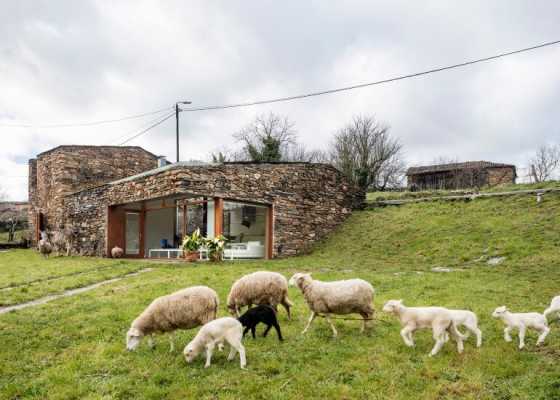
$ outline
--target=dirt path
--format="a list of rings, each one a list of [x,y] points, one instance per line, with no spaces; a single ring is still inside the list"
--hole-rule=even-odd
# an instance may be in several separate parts
[[[61,293],[47,296],[38,299],[14,305],[0,307],[0,314],[4,314],[9,312],[26,308],[47,303],[60,298],[69,297],[92,290],[101,286],[119,281],[126,278],[139,275],[153,270],[152,268],[147,268],[107,280],[99,282],[86,286],[65,291]]]

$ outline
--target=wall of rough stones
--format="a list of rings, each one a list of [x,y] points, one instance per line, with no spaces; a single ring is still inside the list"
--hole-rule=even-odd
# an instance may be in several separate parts
[[[36,158],[29,161],[29,191],[30,213],[29,217],[31,232],[35,232],[35,215],[40,211],[44,216],[45,228],[49,230],[58,229],[60,225],[66,223],[65,218],[64,200],[67,195],[77,191],[102,185],[110,181],[133,175],[157,167],[157,157],[141,148],[134,146],[123,147],[113,146],[61,146],[40,154]]]
[[[515,172],[515,168],[509,167],[501,167],[497,168],[492,168],[488,169],[488,186],[495,186],[515,183],[516,174]]]
[[[273,206],[273,256],[289,256],[304,253],[317,241],[323,239],[350,215],[352,210],[361,207],[365,199],[365,194],[348,183],[336,169],[329,165],[302,163],[227,163],[205,166],[171,165],[133,179],[127,179],[66,196],[65,202],[66,218],[77,230],[78,239],[75,244],[74,253],[90,255],[105,255],[108,213],[108,206],[154,199],[177,194],[214,197],[220,197],[226,199],[269,204]]]

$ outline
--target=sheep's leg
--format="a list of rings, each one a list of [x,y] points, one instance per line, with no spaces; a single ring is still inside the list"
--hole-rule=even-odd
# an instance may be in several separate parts
[[[524,341],[525,337],[526,329],[525,325],[521,325],[519,328],[519,349],[523,349],[525,347],[525,343]]]
[[[430,353],[430,356],[434,356],[440,351],[442,347],[445,343],[445,334],[444,336],[445,331],[443,329],[443,331],[439,329],[434,329],[433,332],[433,337],[435,340],[435,344]]]
[[[243,338],[246,334],[250,329],[250,328],[248,325],[246,328],[245,326],[243,333]]]
[[[368,320],[371,318],[371,314],[367,313],[360,313],[361,317],[363,318],[360,332],[363,333],[367,327]]]
[[[287,313],[288,319],[289,320],[291,320],[290,305],[285,301],[287,300],[283,300],[281,303],[282,305],[285,309]]]
[[[539,330],[541,333],[538,338],[537,343],[537,345],[541,345],[542,344],[549,333],[550,332],[550,328],[545,325],[542,325]]]
[[[251,331],[253,339],[256,339],[256,325],[252,325],[251,327]]]
[[[214,342],[211,342],[207,344],[206,349],[206,359],[205,368],[208,368],[211,364],[211,360],[214,347],[215,346]]]
[[[467,329],[468,329],[466,333],[468,335],[471,331],[476,337],[476,345],[477,347],[481,347],[482,341],[482,333],[480,329],[475,325],[466,325]]]
[[[263,334],[263,337],[266,337],[272,327],[272,323],[271,325],[267,325],[267,326]]]
[[[430,353],[430,357],[435,356],[441,349],[445,342],[444,343],[443,337],[440,336],[436,341],[434,346]]]
[[[305,334],[309,328],[311,324],[316,317],[316,314],[313,310],[311,314],[311,315],[305,328],[302,332],[302,334]]]
[[[337,331],[328,314],[326,314],[325,317],[332,330],[333,334],[333,337],[337,338]]]
[[[401,331],[400,333],[406,346],[412,347],[414,346],[414,342],[412,337],[412,333],[414,329],[414,328],[410,326],[405,326]]]
[[[246,362],[246,358],[245,349],[241,342],[241,338],[234,336],[236,337],[232,337],[226,338],[231,347],[230,354],[228,357],[228,360],[232,361],[235,356],[236,352],[239,352],[240,360],[240,367],[245,370]]]
[[[154,336],[152,333],[148,338],[148,345],[150,349],[153,349],[155,347],[155,343]]]
[[[175,336],[175,332],[171,332],[169,335],[170,348],[169,352],[174,352],[175,350],[174,342]]]
[[[230,361],[234,359],[237,352],[237,351],[234,346],[230,346],[230,352],[227,358],[228,361]]]
[[[268,326],[266,331],[265,332],[265,336],[271,328],[273,325],[278,335],[278,337],[279,341],[283,341],[283,338],[281,332],[280,327],[277,321],[274,321],[273,324]]]
[[[504,329],[504,340],[507,342],[511,342],[512,340],[510,333],[512,329],[512,327],[508,326]]]

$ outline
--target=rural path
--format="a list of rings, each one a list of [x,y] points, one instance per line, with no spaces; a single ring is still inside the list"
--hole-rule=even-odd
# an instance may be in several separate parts
[[[98,282],[90,285],[68,290],[58,294],[50,295],[37,299],[14,305],[0,307],[0,314],[4,314],[13,311],[23,309],[34,306],[44,304],[57,299],[72,296],[92,290],[101,286],[119,281],[126,278],[139,275],[153,270],[152,268],[146,268],[144,269],[107,280]]]

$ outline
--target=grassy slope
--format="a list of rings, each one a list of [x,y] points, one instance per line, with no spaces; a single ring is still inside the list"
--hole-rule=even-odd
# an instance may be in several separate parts
[[[526,351],[518,352],[513,344],[502,341],[502,325],[488,316],[497,305],[506,304],[515,310],[544,310],[553,295],[559,294],[560,262],[560,195],[550,195],[539,205],[529,196],[450,203],[418,204],[354,213],[351,220],[309,256],[276,261],[190,266],[161,265],[151,272],[80,295],[0,317],[0,398],[177,398],[261,398],[265,399],[342,398],[453,398],[550,399],[560,396],[560,335],[556,323],[543,349],[534,347],[536,335],[530,332]],[[277,270],[287,275],[305,269],[322,279],[361,277],[375,285],[377,310],[389,298],[403,298],[409,304],[435,304],[472,309],[478,313],[485,340],[480,351],[472,347],[472,339],[460,356],[449,343],[436,358],[426,357],[432,344],[429,332],[418,333],[416,349],[403,346],[397,322],[385,315],[367,335],[358,334],[359,322],[338,320],[339,339],[332,339],[325,321],[318,319],[306,338],[299,335],[308,313],[300,293],[291,288],[290,296],[296,304],[294,321],[288,323],[282,311],[279,318],[287,340],[281,344],[272,337],[245,340],[249,371],[239,371],[237,363],[226,363],[224,353],[216,353],[212,368],[205,370],[201,359],[187,367],[179,352],[168,354],[167,340],[160,339],[155,351],[143,344],[135,354],[124,351],[124,335],[131,320],[155,297],[192,284],[206,284],[216,289],[224,302],[231,283],[242,274],[262,268]],[[42,262],[32,253],[17,251],[10,260],[9,270],[25,268],[25,276],[48,268],[47,275],[81,262],[75,268],[94,268],[114,261],[94,259],[61,259]],[[508,257],[498,268],[474,260],[497,255]],[[0,254],[0,287],[6,281],[6,262],[8,253]],[[195,330],[178,334],[177,344],[183,345],[194,336]],[[434,265],[460,268],[452,273],[429,272]]]

